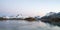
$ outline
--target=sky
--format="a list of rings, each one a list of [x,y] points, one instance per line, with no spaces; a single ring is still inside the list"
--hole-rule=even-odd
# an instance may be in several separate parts
[[[0,0],[0,16],[16,16],[18,14],[22,14],[24,16],[43,16],[47,13],[52,12],[60,12],[60,0]]]

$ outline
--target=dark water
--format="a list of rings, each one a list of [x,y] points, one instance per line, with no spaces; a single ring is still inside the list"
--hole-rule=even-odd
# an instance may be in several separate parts
[[[0,30],[60,30],[60,27],[56,26],[53,26],[46,23],[44,23],[40,21],[39,22],[37,21],[31,22],[18,20],[19,21],[15,20],[9,20],[5,21],[0,21]]]

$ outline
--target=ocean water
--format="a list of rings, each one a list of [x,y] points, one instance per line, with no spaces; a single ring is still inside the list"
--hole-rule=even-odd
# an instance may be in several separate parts
[[[6,21],[0,21],[0,30],[60,30],[60,27],[51,25],[50,24],[39,21],[35,21],[31,22],[19,20],[8,20]]]

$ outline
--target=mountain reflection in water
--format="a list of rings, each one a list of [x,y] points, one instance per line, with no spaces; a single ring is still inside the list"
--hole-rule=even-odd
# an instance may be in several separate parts
[[[0,30],[60,30],[60,27],[51,25],[47,24],[49,23],[44,23],[40,21],[28,22],[28,21],[16,20],[8,20],[6,21],[0,21]]]

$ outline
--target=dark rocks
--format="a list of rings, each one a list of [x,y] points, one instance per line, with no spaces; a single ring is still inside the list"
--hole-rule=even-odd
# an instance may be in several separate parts
[[[55,13],[57,14],[53,14],[48,16],[43,16],[41,19],[42,22],[48,23],[54,25],[60,26],[60,13]]]
[[[35,18],[31,17],[27,17],[29,18],[25,18],[24,20],[31,21],[35,21]]]

